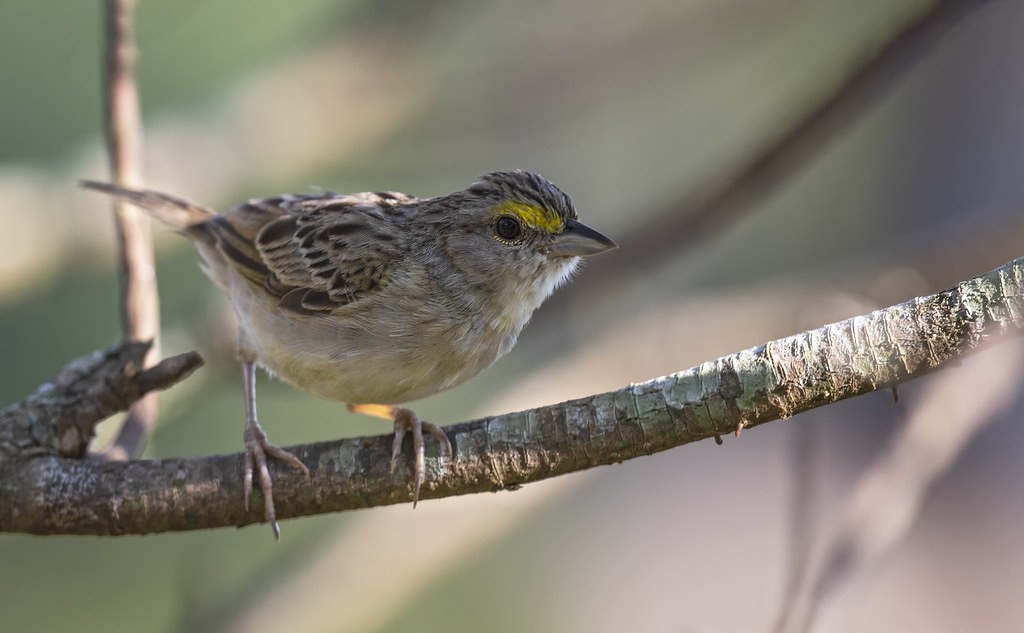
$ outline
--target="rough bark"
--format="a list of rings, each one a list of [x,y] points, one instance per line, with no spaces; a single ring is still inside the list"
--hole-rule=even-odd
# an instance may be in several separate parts
[[[424,499],[514,488],[530,482],[645,455],[754,426],[871,391],[890,388],[948,364],[1006,333],[1019,333],[1024,325],[1024,261],[1023,257],[948,290],[775,341],[711,361],[685,371],[610,392],[545,407],[462,423],[447,428],[457,459],[442,469],[433,444]],[[92,384],[80,368],[70,372],[70,381],[56,380],[38,393],[44,407],[19,403],[0,414],[0,531],[42,534],[137,534],[243,525],[263,521],[259,502],[247,513],[242,506],[242,455],[110,463],[66,457],[82,454],[90,433],[67,431],[82,427],[76,416],[103,414],[158,383],[145,371],[137,374],[133,360],[121,374],[96,369],[102,379]],[[289,447],[311,469],[312,481],[274,463],[275,499],[280,519],[410,501],[409,469],[388,473],[390,436],[376,436]],[[68,398],[62,395],[63,383],[74,385]],[[66,414],[65,404],[78,413]]]

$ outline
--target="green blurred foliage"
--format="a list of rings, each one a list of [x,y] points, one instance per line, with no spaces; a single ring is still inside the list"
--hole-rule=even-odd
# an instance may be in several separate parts
[[[214,98],[240,76],[257,71],[263,65],[317,46],[335,34],[350,3],[327,0],[297,0],[289,3],[272,0],[183,0],[175,2],[140,2],[137,14],[137,39],[143,43],[138,56],[138,75],[144,113],[151,116]],[[95,137],[102,122],[100,84],[101,68],[102,2],[68,0],[41,3],[30,0],[6,0],[0,22],[0,77],[6,94],[18,97],[4,99],[0,163],[17,160],[47,161],[59,153]]]

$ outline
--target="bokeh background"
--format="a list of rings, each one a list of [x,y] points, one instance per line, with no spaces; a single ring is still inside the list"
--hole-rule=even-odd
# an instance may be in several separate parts
[[[592,265],[538,313],[513,354],[463,386],[415,404],[424,418],[443,423],[568,399],[669,373],[752,345],[947,287],[1022,255],[1024,187],[1024,2],[961,2],[964,16],[882,74],[877,88],[795,162],[702,235],[648,243],[698,199],[820,105],[852,71],[935,5],[926,0],[637,0],[629,3],[303,0],[142,0],[137,14],[147,182],[219,208],[246,198],[321,187],[340,191],[397,190],[428,196],[463,188],[484,172],[519,167],[542,172],[572,196],[586,221],[619,240],[622,248]],[[899,405],[886,393],[872,394],[727,438],[500,493],[288,521],[276,546],[266,526],[135,538],[46,538],[0,535],[0,628],[9,631],[772,631],[802,562],[823,552],[851,525],[903,516],[904,531],[878,550],[857,550],[816,631],[1019,631],[1024,621],[1021,487],[1024,479],[1020,344],[1009,344],[900,389]],[[69,359],[117,341],[119,330],[110,218],[104,202],[74,186],[79,178],[105,178],[100,107],[101,16],[98,2],[6,0],[0,20],[0,405],[22,399]],[[163,396],[161,421],[146,456],[192,456],[239,451],[243,418],[240,374],[232,356],[231,314],[183,239],[158,228],[158,267],[166,354],[198,349],[209,364]],[[271,438],[281,445],[388,431],[381,423],[260,377],[260,417]],[[851,504],[916,418],[926,433],[931,477],[895,506]],[[104,424],[100,447],[117,426]]]

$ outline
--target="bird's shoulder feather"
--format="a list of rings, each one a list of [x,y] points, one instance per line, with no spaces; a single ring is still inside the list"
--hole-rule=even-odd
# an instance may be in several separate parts
[[[351,304],[384,288],[389,282],[403,250],[397,242],[402,237],[393,225],[407,215],[406,206],[419,202],[415,197],[393,192],[345,194],[286,195],[243,203],[209,220],[207,227],[216,237],[219,250],[234,270],[278,299],[282,308],[301,313],[326,313]]]

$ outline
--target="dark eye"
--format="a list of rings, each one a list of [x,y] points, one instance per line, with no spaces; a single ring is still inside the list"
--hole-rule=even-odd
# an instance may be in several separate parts
[[[518,220],[509,216],[502,216],[497,221],[495,225],[495,230],[497,235],[504,240],[511,241],[519,239],[522,235],[522,229]]]

